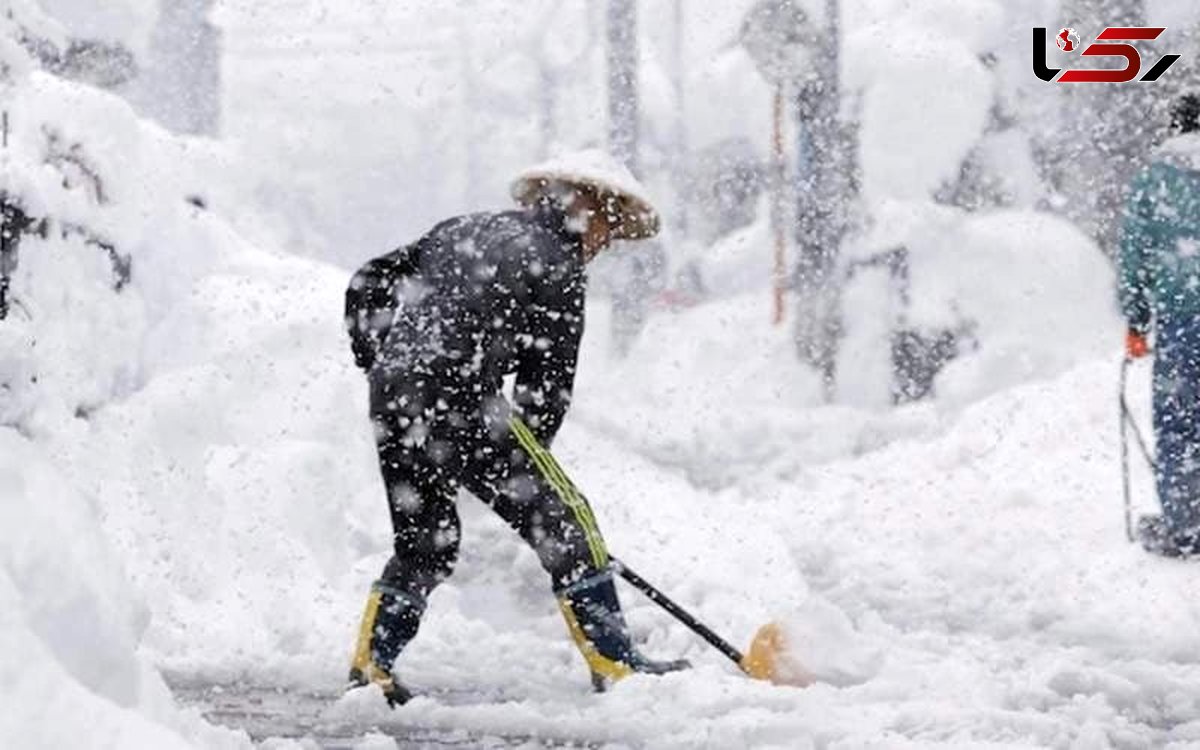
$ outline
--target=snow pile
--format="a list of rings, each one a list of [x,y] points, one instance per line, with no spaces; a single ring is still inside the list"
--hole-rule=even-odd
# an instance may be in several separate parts
[[[1014,731],[1009,741],[1042,746],[1067,746],[1072,742],[1187,746],[1196,739],[1200,708],[1186,686],[1198,677],[1192,654],[1197,647],[1196,583],[1192,567],[1150,557],[1124,541],[1113,395],[1115,366],[1111,357],[1081,366],[1051,382],[1010,389],[968,409],[955,427],[937,441],[900,443],[856,461],[814,469],[796,479],[809,503],[797,497],[788,521],[796,559],[812,587],[859,623],[869,623],[888,642],[889,660],[878,681],[905,680],[936,703],[964,701],[977,707],[958,715],[979,740]],[[1135,487],[1142,510],[1153,509],[1152,489],[1143,475]],[[1013,721],[986,715],[988,705],[1008,711]],[[1146,382],[1132,392],[1136,404],[1145,404]]]
[[[107,539],[118,547],[137,591],[149,601],[153,617],[142,617],[128,642],[158,647],[158,662],[198,649],[217,662],[241,650],[248,665],[262,662],[256,648],[271,653],[329,653],[329,641],[308,641],[311,621],[326,620],[312,586],[357,572],[355,588],[371,580],[353,567],[366,537],[344,515],[355,503],[342,495],[347,485],[373,488],[372,448],[360,384],[344,352],[340,309],[344,272],[260,251],[236,235],[224,222],[188,201],[220,167],[223,155],[208,144],[178,140],[139,120],[121,100],[35,72],[18,88],[7,187],[33,217],[53,217],[47,238],[24,237],[13,285],[14,315],[4,323],[5,384],[0,414],[62,463],[67,480],[97,502]],[[131,279],[118,291],[110,259],[96,239],[130,256]],[[348,622],[361,604],[356,603],[338,607]],[[372,511],[380,509],[374,493],[362,491]],[[42,164],[59,147],[69,158]],[[256,624],[228,614],[243,608]]]
[[[244,736],[204,725],[200,720],[179,713],[157,671],[136,649],[151,614],[129,582],[121,559],[101,530],[101,512],[93,502],[73,488],[70,478],[52,465],[44,450],[8,428],[0,428],[0,697],[6,707],[0,719],[0,743],[7,747],[186,748],[196,743],[215,748],[247,747]]]
[[[904,329],[932,338],[945,331],[957,335],[957,356],[933,383],[939,409],[952,410],[1007,387],[1032,379],[1052,377],[1085,358],[1097,356],[1120,330],[1110,264],[1097,246],[1065,221],[1033,209],[1039,188],[1028,137],[1018,129],[1000,130],[989,119],[1000,103],[1001,75],[982,59],[997,47],[1009,20],[1026,12],[991,2],[937,2],[921,8],[898,2],[845,4],[844,85],[855,94],[843,115],[861,122],[858,154],[863,174],[864,233],[848,238],[837,273],[848,279],[838,310],[844,334],[838,354],[835,401],[851,408],[877,410],[890,406],[893,388],[892,336]],[[763,425],[761,440],[739,435],[734,445],[777,444],[779,417],[760,402],[792,409],[821,402],[811,376],[759,349],[787,349],[786,337],[762,332],[768,318],[773,246],[764,200],[757,221],[729,235],[699,254],[700,275],[722,310],[652,321],[643,336],[652,341],[630,359],[660,358],[687,373],[703,396],[683,395],[694,389],[660,388],[642,365],[620,363],[605,385],[650,381],[652,394],[641,406],[645,414],[660,408],[679,415],[699,443],[706,441],[705,421],[726,425],[727,415],[742,414],[746,422]],[[1013,188],[1011,209],[970,213],[934,202],[938,190],[958,179],[966,157],[976,151],[979,159],[1000,158],[995,177]],[[754,339],[726,361],[738,363],[727,384],[706,376],[686,348],[701,349],[708,344],[680,342],[706,326],[729,326],[735,319]],[[885,267],[863,268],[862,262],[896,248],[907,249],[910,308],[900,304],[896,284]],[[792,450],[814,460],[838,454],[838,450],[807,452],[799,429],[784,430]],[[609,420],[639,425],[639,435],[660,431],[629,412],[639,410],[626,402]],[[698,449],[691,460],[709,474],[716,451]],[[681,450],[662,439],[649,439],[656,453],[677,456]]]
[[[12,44],[14,15],[0,19],[0,58],[10,64],[4,90],[11,129],[8,146],[0,154],[0,188],[34,219],[50,218],[41,236],[24,236],[12,282],[10,316],[0,324],[0,618],[0,694],[6,710],[0,721],[0,743],[7,747],[247,747],[243,734],[214,728],[178,709],[141,645],[156,610],[130,578],[138,553],[118,546],[106,526],[110,513],[92,489],[113,466],[135,464],[137,456],[123,455],[110,466],[89,466],[79,458],[93,454],[111,438],[93,431],[90,416],[140,387],[156,364],[154,323],[219,251],[222,228],[185,202],[193,167],[213,154],[175,140],[139,121],[121,100],[33,71],[23,50]],[[16,4],[17,17],[39,33],[53,35],[57,30],[26,3]]]
[[[184,199],[200,194],[205,169],[220,170],[220,153],[208,145],[180,141],[139,120],[122,100],[36,71],[15,88],[10,111],[10,145],[1,155],[0,190],[18,198],[21,208],[34,219],[50,218],[43,236],[23,236],[13,281],[13,313],[5,322],[6,362],[15,367],[32,367],[33,373],[0,373],[5,385],[0,410],[8,424],[19,421],[27,432],[41,433],[137,387],[154,352],[143,350],[153,320],[162,316],[194,279],[212,265],[229,231]]]
[[[915,298],[953,310],[977,325],[975,335],[979,342],[978,355],[953,363],[938,381],[941,395],[962,402],[1023,382],[1058,373],[1078,362],[1109,353],[1114,336],[1122,328],[1114,297],[1115,278],[1111,266],[1093,242],[1068,222],[1048,215],[1001,211],[970,218],[958,232],[951,233],[936,263],[940,274],[926,273],[914,290]],[[914,311],[914,319],[921,320],[921,311]],[[916,262],[932,262],[932,258],[922,258]]]
[[[962,405],[1028,380],[1055,376],[1076,363],[1104,354],[1121,328],[1114,289],[1115,279],[1111,264],[1090,239],[1071,223],[1047,213],[1012,209],[973,214],[943,207],[888,203],[881,208],[879,221],[857,251],[902,246],[908,249],[911,305],[906,309],[906,323],[922,330],[959,329],[965,332],[959,357],[936,379],[937,396],[946,405]],[[855,331],[870,325],[873,308],[858,309],[852,300],[842,304],[852,347]],[[849,361],[839,370],[854,378],[855,362]],[[896,307],[884,311],[884,315],[897,315]],[[873,294],[875,303],[887,295]]]
[[[890,414],[846,406],[813,407],[822,402],[820,381],[812,369],[798,361],[789,326],[773,327],[770,322],[770,297],[760,292],[653,317],[627,357],[621,360],[611,354],[607,337],[608,310],[598,303],[588,309],[590,332],[585,336],[571,420],[625,443],[630,449],[681,471],[699,486],[714,487],[767,474],[788,473],[809,462],[831,460],[868,451],[904,435],[922,434],[937,427],[940,416],[927,404]]]
[[[767,253],[751,254],[740,238],[764,235],[761,222],[720,244],[705,267],[732,292],[728,297],[694,308],[654,314],[626,359],[611,356],[607,338],[608,310],[599,303],[590,308],[573,419],[621,439],[662,463],[680,468],[699,484],[719,484],[765,470],[790,474],[803,465],[867,452],[899,438],[933,434],[960,417],[960,410],[986,396],[1021,383],[1055,376],[1078,363],[1106,354],[1121,325],[1115,303],[1113,270],[1094,244],[1068,222],[1046,214],[1018,210],[976,214],[932,206],[920,211],[894,204],[859,248],[880,248],[884,237],[908,248],[911,306],[898,305],[885,270],[855,276],[841,305],[845,332],[838,361],[837,405],[821,408],[822,392],[816,374],[796,357],[790,321],[776,328],[770,324],[770,291],[745,280],[757,270],[766,277]],[[959,355],[934,380],[936,399],[931,403],[891,409],[892,368],[890,335],[900,322],[919,331],[958,330],[961,334]],[[745,263],[739,252],[761,261],[761,266]]]
[[[328,669],[344,661],[363,590],[378,571],[364,571],[355,564],[364,553],[378,551],[388,540],[376,473],[364,389],[345,352],[339,307],[344,274],[302,261],[287,261],[242,247],[217,272],[201,280],[161,324],[157,348],[166,365],[137,393],[94,417],[91,436],[67,447],[76,461],[93,470],[91,487],[107,510],[106,527],[117,542],[137,555],[131,566],[134,579],[156,605],[146,641],[164,666],[196,676],[205,670],[275,679],[310,674],[314,662]]]

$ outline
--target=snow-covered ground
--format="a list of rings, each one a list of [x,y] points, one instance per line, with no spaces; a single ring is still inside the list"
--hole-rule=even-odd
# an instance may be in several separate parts
[[[653,653],[687,655],[698,669],[668,678],[633,678],[608,695],[593,696],[530,551],[472,498],[460,498],[465,519],[464,556],[456,576],[436,592],[422,634],[400,661],[399,672],[417,688],[435,694],[391,713],[372,695],[330,701],[319,722],[411,737],[420,730],[638,746],[923,747],[1152,747],[1200,741],[1197,584],[1190,565],[1149,558],[1124,542],[1119,502],[1111,362],[1096,360],[1050,381],[1009,389],[954,415],[922,415],[922,433],[863,454],[802,469],[770,460],[715,492],[689,483],[685,466],[660,463],[636,449],[639,436],[592,429],[585,417],[568,422],[560,441],[561,459],[592,498],[612,549],[722,632],[743,644],[764,621],[783,619],[797,656],[824,681],[804,690],[752,683],[633,592],[625,594],[634,626]],[[290,335],[268,330],[246,336],[200,371],[185,367],[165,373],[143,391],[100,412],[75,439],[53,444],[74,481],[93,490],[111,546],[146,604],[142,653],[180,683],[266,686],[329,695],[342,678],[363,590],[386,556],[386,522],[360,413],[360,385],[343,361],[341,340],[302,320]],[[612,395],[583,391],[581,410]],[[213,320],[218,339],[235,335]],[[287,393],[305,383],[303,399]],[[838,436],[835,419],[822,427]]]
[[[633,678],[608,695],[593,696],[531,553],[475,500],[464,497],[465,534],[461,569],[434,596],[424,629],[398,666],[405,679],[430,694],[393,713],[368,694],[317,708],[318,725],[408,737],[537,737],[540,741],[659,746],[900,747],[1151,747],[1200,741],[1195,580],[1189,565],[1147,558],[1122,540],[1110,361],[1085,362],[1053,380],[1009,388],[961,411],[920,407],[889,415],[834,408],[794,413],[819,441],[846,446],[840,459],[797,442],[794,452],[821,457],[817,463],[787,460],[787,442],[754,461],[739,453],[740,470],[715,489],[688,480],[703,468],[645,450],[647,431],[599,420],[604,405],[620,402],[650,423],[668,382],[695,405],[706,396],[682,374],[697,369],[788,414],[786,397],[736,373],[725,353],[759,317],[756,307],[735,301],[723,309],[729,326],[686,325],[640,367],[650,379],[613,377],[621,369],[606,360],[603,308],[594,310],[577,412],[558,441],[561,459],[592,499],[612,549],[719,630],[744,644],[759,624],[781,618],[792,635],[795,652],[824,682],[803,690],[752,683],[633,592],[625,594],[634,626],[653,653],[687,655],[698,669],[664,678]],[[345,353],[336,312],[343,273],[243,247],[216,264],[157,326],[173,331],[145,385],[68,429],[33,441],[5,429],[8,481],[6,564],[19,611],[42,642],[15,641],[11,652],[50,666],[64,662],[80,684],[110,697],[129,689],[113,682],[161,686],[150,664],[184,685],[244,684],[328,695],[341,683],[364,589],[387,555],[386,519],[363,412],[363,388]],[[76,731],[75,682],[56,668],[28,669],[24,660],[11,663],[11,735],[22,746],[53,746]],[[112,747],[166,743],[146,735],[95,733],[80,744]],[[752,439],[755,423],[729,415],[713,426],[733,443]],[[193,724],[179,731],[196,745],[232,744],[234,739]],[[672,417],[658,427],[681,444],[702,444]],[[142,662],[100,660],[138,648]],[[120,732],[149,731],[131,713]]]

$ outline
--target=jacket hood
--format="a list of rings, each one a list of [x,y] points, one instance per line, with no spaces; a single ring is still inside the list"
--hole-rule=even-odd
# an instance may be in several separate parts
[[[1200,172],[1200,132],[1176,136],[1169,139],[1156,149],[1154,156],[1156,160],[1186,170]]]

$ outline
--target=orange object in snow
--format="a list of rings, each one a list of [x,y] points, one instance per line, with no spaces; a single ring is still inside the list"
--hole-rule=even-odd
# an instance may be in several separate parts
[[[1127,331],[1126,340],[1126,354],[1129,359],[1137,359],[1148,355],[1150,351],[1149,345],[1145,335],[1131,329]]]
[[[610,562],[615,571],[624,579],[736,664],[750,677],[782,685],[805,687],[815,682],[815,678],[787,654],[787,639],[782,627],[774,622],[759,628],[748,651],[744,654],[634,572],[618,559],[610,556]]]

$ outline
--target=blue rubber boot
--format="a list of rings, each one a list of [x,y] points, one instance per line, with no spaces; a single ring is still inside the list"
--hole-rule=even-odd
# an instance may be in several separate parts
[[[660,674],[690,668],[690,663],[685,660],[652,660],[643,655],[633,644],[621,610],[613,577],[611,571],[605,571],[572,584],[559,592],[559,605],[573,639],[591,670],[593,685],[597,692],[603,692],[616,681],[635,673]]]

